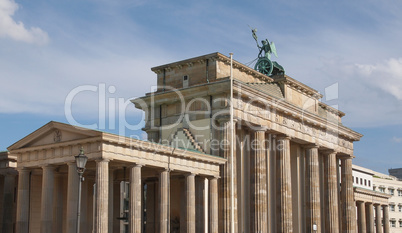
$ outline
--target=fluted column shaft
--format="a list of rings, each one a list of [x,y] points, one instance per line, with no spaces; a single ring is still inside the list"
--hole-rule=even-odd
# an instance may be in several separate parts
[[[265,138],[265,133],[266,129],[262,129],[254,132],[253,141],[252,142],[252,151],[250,161],[250,176],[251,180],[250,182],[251,186],[250,221],[250,232],[255,233],[267,232],[267,188],[266,171],[267,163],[266,159]]]
[[[325,233],[339,233],[339,213],[338,202],[339,198],[337,177],[338,167],[336,156],[336,152],[330,151],[325,154],[324,161],[324,170],[325,176],[324,189],[327,194],[325,200],[326,212],[325,219],[326,226]]]
[[[79,177],[77,171],[76,163],[71,161],[68,165],[67,196],[67,233],[76,233],[77,215],[78,193]]]
[[[321,233],[320,202],[320,191],[319,168],[318,147],[314,145],[306,148],[306,226],[307,232],[313,232],[313,225],[317,225],[317,230],[314,232]]]
[[[29,229],[28,230],[29,224],[29,205],[30,175],[30,171],[27,169],[22,169],[18,170],[19,174],[18,183],[18,191],[17,206],[16,227],[16,232],[19,233],[28,233]]]
[[[109,203],[109,160],[105,159],[96,160],[96,202],[95,200],[96,205],[95,218],[95,233],[108,233],[109,213],[108,211]]]
[[[142,165],[136,165],[130,168],[130,216],[129,221],[130,229],[130,233],[141,233],[142,229],[142,190],[141,173],[141,169]]]
[[[210,179],[209,186],[210,184],[210,216],[209,220],[210,228],[210,233],[218,233],[218,180],[215,176],[214,178]]]
[[[290,149],[290,138],[285,136],[278,136],[277,139],[277,146],[276,150],[277,156],[277,199],[278,197],[277,206],[277,214],[278,212],[277,221],[277,233],[284,233],[293,232],[292,220],[292,200],[291,177],[291,172]]]
[[[195,217],[196,213],[195,206],[195,175],[193,174],[188,174],[190,175],[186,175],[186,225],[187,233],[195,233],[196,231]]]
[[[342,213],[342,233],[352,233],[356,232],[356,209],[355,205],[354,198],[352,171],[352,158],[341,158],[341,191]]]
[[[221,223],[219,224],[221,228],[220,231],[224,233],[228,233],[231,232],[231,205],[231,179],[234,179],[234,188],[233,192],[234,200],[234,232],[237,233],[237,223],[238,225],[237,216],[237,203],[236,168],[236,147],[234,144],[233,158],[232,162],[231,150],[231,135],[232,133],[235,141],[235,130],[231,131],[231,127],[229,119],[223,119],[220,121],[221,133],[221,156],[228,160],[221,168],[220,193],[219,191],[220,199],[220,203],[222,206],[221,211],[221,215],[219,219]],[[233,173],[233,178],[231,175],[231,165],[233,161],[234,168]],[[235,127],[233,125],[233,130]]]
[[[45,166],[41,168],[43,169],[42,182],[41,205],[41,233],[53,233],[53,227],[52,229],[53,219],[53,201],[54,179],[54,169],[56,169],[52,166]]]
[[[167,168],[166,170],[162,171],[159,176],[159,191],[160,189],[159,198],[159,206],[160,204],[159,212],[160,210],[159,219],[160,217],[159,222],[160,223],[159,228],[159,232],[161,233],[165,233],[170,232],[170,228],[169,230],[170,224],[170,186],[169,188],[170,182],[170,172]]]
[[[380,204],[374,204],[375,208],[375,214],[376,220],[375,218],[376,228],[376,233],[383,233],[382,221],[380,220],[382,220],[381,213],[381,208]]]
[[[374,233],[374,219],[373,204],[371,203],[366,203],[366,229],[367,233]]]
[[[365,203],[361,201],[357,201],[357,206],[358,216],[357,214],[358,220],[358,233],[366,233],[366,218]]]
[[[65,197],[66,197],[63,189],[63,185],[64,175],[60,174],[55,174],[55,183],[54,188],[55,186],[54,193],[53,204],[54,208],[53,225],[53,231],[51,232],[62,232],[63,230],[63,201]]]
[[[3,233],[12,233],[13,231],[13,220],[14,198],[14,194],[15,178],[15,174],[6,174],[4,178],[4,182],[3,201],[3,215],[2,229],[1,229]]]
[[[390,231],[389,214],[389,206],[387,205],[383,205],[383,213],[384,229],[384,233],[389,233]]]

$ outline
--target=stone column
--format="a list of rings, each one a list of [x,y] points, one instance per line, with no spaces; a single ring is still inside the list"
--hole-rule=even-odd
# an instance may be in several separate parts
[[[16,174],[12,173],[14,172],[10,172],[6,174],[5,173],[4,179],[3,202],[3,213],[2,232],[5,233],[12,233],[13,231],[13,224],[14,202],[14,198],[15,178]]]
[[[331,150],[332,151],[325,151],[324,164],[324,169],[325,177],[324,188],[326,196],[325,200],[326,212],[325,218],[326,225],[325,223],[326,228],[324,232],[329,233],[339,233],[339,215],[338,202],[339,198],[337,174],[339,169],[336,156],[336,152]]]
[[[383,205],[383,213],[384,229],[384,233],[389,233],[390,231],[389,213],[389,206],[387,205]]]
[[[358,216],[357,214],[358,222],[358,233],[366,233],[366,220],[365,203],[362,201],[357,201],[357,206]]]
[[[129,217],[130,233],[141,233],[142,231],[142,190],[141,173],[141,169],[142,165],[136,165],[130,168],[130,213]]]
[[[195,215],[196,214],[195,207],[195,174],[190,174],[186,175],[186,225],[187,233],[194,233],[196,232]]]
[[[376,233],[383,233],[382,221],[381,212],[381,205],[376,203],[374,204],[375,208],[375,214],[376,220],[375,218],[376,228]]]
[[[109,185],[108,204],[108,210],[109,214],[108,219],[109,223],[108,224],[108,232],[113,232],[114,213],[114,174],[114,169],[109,168]]]
[[[209,219],[210,228],[209,232],[212,233],[218,233],[218,179],[219,178],[215,177],[211,179],[210,180],[209,184],[210,188],[210,209]]]
[[[53,223],[53,231],[51,232],[62,232],[63,230],[62,225],[63,227],[63,201],[66,196],[65,195],[63,191],[63,184],[64,176],[61,174],[55,173],[55,179],[53,205],[54,210]]]
[[[29,204],[30,180],[30,170],[23,168],[18,170],[19,174],[18,183],[18,192],[17,205],[16,228],[16,232],[19,233],[28,233],[29,231],[28,226],[29,228]]]
[[[234,200],[234,232],[237,232],[238,219],[237,212],[237,196],[236,173],[236,146],[234,146],[233,165],[234,165],[233,178],[231,175],[231,148],[231,133],[234,137],[234,141],[236,141],[235,134],[235,130],[231,131],[230,122],[228,118],[220,119],[221,135],[221,147],[220,145],[221,150],[220,154],[223,158],[227,159],[227,163],[221,166],[221,175],[219,195],[220,195],[220,203],[222,207],[219,219],[220,221],[221,232],[226,233],[231,232],[231,215],[232,211],[231,204],[231,179],[234,179],[234,188],[233,192]],[[235,119],[234,124],[237,123]],[[235,126],[232,127],[235,128]]]
[[[146,229],[145,233],[153,233],[157,232],[156,223],[156,222],[160,220],[157,218],[158,198],[158,188],[157,181],[153,180],[150,180],[145,183],[147,183],[146,202],[146,218],[147,216],[146,225]]]
[[[250,184],[251,188],[250,219],[250,232],[267,232],[267,187],[266,170],[267,166],[266,155],[265,138],[265,134],[266,128],[262,128],[255,130],[252,142],[252,151],[250,161]]]
[[[204,205],[205,201],[205,191],[207,188],[205,185],[205,178],[200,176],[196,176],[195,179],[195,220],[196,232],[199,233],[204,233],[205,231],[205,211],[206,209]]]
[[[352,157],[346,158],[341,158],[341,191],[342,213],[342,232],[347,233],[352,233],[356,232],[356,209],[355,205],[354,198],[352,171]]]
[[[284,233],[293,232],[292,219],[292,203],[291,180],[291,172],[290,149],[290,137],[284,136],[277,136],[277,144],[276,148],[277,158],[277,212],[277,233]]]
[[[105,159],[97,159],[96,162],[96,198],[95,225],[94,230],[95,228],[95,233],[108,233],[108,226],[109,220],[108,216],[109,214],[108,210],[109,194],[109,160]]]
[[[75,161],[67,163],[68,167],[67,194],[67,233],[76,233],[77,215],[78,193],[79,178]]]
[[[41,206],[41,233],[53,233],[53,227],[52,229],[53,219],[53,201],[54,179],[54,167],[50,165],[49,165],[42,167],[43,171],[42,180]]]
[[[367,233],[374,233],[374,218],[373,207],[373,203],[366,203],[366,229]]]
[[[305,173],[306,175],[305,179],[306,189],[306,228],[307,232],[313,232],[313,225],[315,224],[317,227],[316,233],[321,233],[320,202],[320,182],[319,171],[318,150],[318,146],[314,145],[310,146],[306,147],[306,152],[305,156],[306,160],[306,169]]]
[[[166,169],[160,173],[159,178],[159,206],[160,204],[159,212],[160,210],[159,219],[159,232],[162,233],[166,233],[170,232],[170,170]]]

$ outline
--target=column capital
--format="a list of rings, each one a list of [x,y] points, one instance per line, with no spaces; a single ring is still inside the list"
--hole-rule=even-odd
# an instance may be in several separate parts
[[[342,160],[352,159],[356,156],[351,155],[347,155],[343,154],[344,155],[339,155],[339,158]]]
[[[144,166],[143,164],[135,163],[136,164],[132,164],[128,167],[132,168],[136,167],[140,167],[140,168]]]
[[[363,204],[367,202],[360,200],[356,200],[356,203],[363,203]]]
[[[185,177],[194,176],[194,177],[198,175],[198,174],[190,172],[191,173],[185,173],[184,175]]]
[[[273,137],[274,137],[278,140],[283,140],[284,139],[291,140],[292,139],[289,135],[283,134],[274,134]]]
[[[44,170],[47,169],[47,170],[51,169],[55,170],[54,169],[57,167],[51,164],[46,164],[40,167]]]
[[[17,167],[16,169],[19,173],[30,172],[32,169],[25,167]]]
[[[376,207],[381,206],[381,204],[379,203],[374,203],[372,204]]]
[[[334,154],[338,153],[333,149],[325,148],[321,149],[320,148],[320,152],[325,155],[330,155],[336,153]]]
[[[229,123],[230,121],[230,117],[229,115],[225,115],[220,117],[219,117],[216,119],[220,124],[225,123]],[[237,118],[233,118],[233,122],[236,123],[237,123],[238,119]]]
[[[69,161],[65,163],[68,165],[69,166],[76,165],[76,161]]]
[[[316,144],[313,143],[309,144],[303,145],[303,148],[308,149],[318,148],[317,149],[320,147]]]
[[[261,125],[257,126],[251,126],[250,129],[254,130],[256,132],[262,132],[260,131],[265,132],[269,130],[270,129],[266,126],[262,126]]]
[[[95,161],[96,163],[103,162],[110,162],[110,159],[104,158],[96,158]]]
[[[166,167],[164,168],[162,168],[158,169],[158,173],[166,172],[170,172],[174,170],[173,169]]]

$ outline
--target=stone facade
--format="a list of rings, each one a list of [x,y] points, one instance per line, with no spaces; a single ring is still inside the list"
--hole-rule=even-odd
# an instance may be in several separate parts
[[[133,101],[137,108],[144,110],[146,114],[146,123],[144,129],[148,134],[150,140],[168,145],[172,143],[175,133],[185,129],[197,139],[187,148],[193,148],[195,143],[207,153],[225,158],[229,161],[221,167],[219,185],[219,232],[332,232],[356,232],[356,224],[352,178],[353,142],[359,140],[362,135],[353,131],[342,125],[341,118],[346,114],[319,101],[322,96],[315,90],[285,75],[268,77],[234,60],[231,71],[230,59],[222,54],[215,53],[152,68],[157,75],[158,90]],[[234,131],[230,130],[229,112],[231,103],[233,107],[234,123]],[[233,98],[232,102],[230,96],[230,74],[233,74]],[[234,155],[228,150],[233,143]],[[342,180],[345,188],[341,188],[338,180]],[[341,171],[337,171],[337,164],[341,164]],[[216,148],[215,141],[221,146]],[[231,141],[232,134],[236,140]],[[234,190],[230,189],[233,182]]]
[[[74,157],[82,146],[89,159],[84,176],[80,224],[82,232],[198,232],[228,233],[259,232],[357,232],[352,170],[353,143],[363,136],[341,124],[344,113],[319,101],[322,96],[315,90],[285,75],[268,77],[234,60],[232,70],[229,58],[219,53],[211,54],[152,68],[157,75],[158,90],[132,101],[136,107],[145,111],[145,128],[149,142],[144,142],[97,131],[80,128],[56,122],[51,122],[9,147],[9,156],[17,158],[18,188],[15,228],[17,233],[40,232],[75,232],[76,223],[78,178],[74,161]],[[231,96],[231,74],[233,74],[233,100]],[[234,121],[229,120],[232,106]]]
[[[391,233],[398,233],[402,232],[402,180],[394,175],[398,175],[398,171],[401,169],[389,169],[389,171],[392,175],[389,175],[377,172],[374,171],[373,180],[373,188],[378,192],[386,194],[390,196],[388,206],[388,222],[389,228]],[[383,215],[381,219],[385,219]]]

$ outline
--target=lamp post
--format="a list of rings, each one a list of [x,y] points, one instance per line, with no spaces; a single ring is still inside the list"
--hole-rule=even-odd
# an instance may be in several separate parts
[[[81,148],[80,151],[80,153],[76,156],[75,157],[77,169],[77,172],[79,176],[79,181],[78,198],[77,213],[77,217],[76,232],[79,233],[80,231],[80,218],[81,198],[81,187],[83,180],[84,180],[83,175],[88,158],[89,157],[85,156],[83,148]]]

